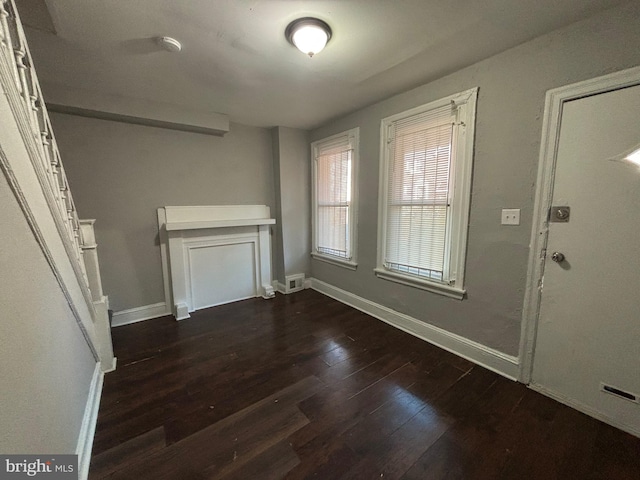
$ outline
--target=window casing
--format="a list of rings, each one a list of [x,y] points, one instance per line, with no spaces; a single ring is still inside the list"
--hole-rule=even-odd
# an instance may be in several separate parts
[[[312,162],[313,202],[312,222],[313,228],[313,236],[312,257],[352,269],[356,269],[356,228],[357,196],[356,182],[359,138],[359,129],[357,128],[311,143]]]
[[[472,89],[384,119],[381,126],[380,197],[378,228],[378,263],[374,273],[379,277],[460,299],[464,296],[464,270],[470,198],[474,130],[477,89]]]

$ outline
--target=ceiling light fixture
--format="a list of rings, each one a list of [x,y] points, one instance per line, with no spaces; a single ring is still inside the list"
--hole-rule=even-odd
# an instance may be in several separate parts
[[[625,156],[624,159],[638,166],[640,166],[640,148],[639,148]]]
[[[327,23],[319,19],[311,17],[305,17],[293,21],[287,27],[285,31],[285,36],[290,43],[295,46],[302,52],[312,57],[323,49],[330,39],[332,35],[331,29]]]

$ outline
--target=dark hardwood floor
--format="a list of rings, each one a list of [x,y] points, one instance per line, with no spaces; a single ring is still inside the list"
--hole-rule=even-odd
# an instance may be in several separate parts
[[[254,299],[200,311],[180,323],[168,317],[117,328],[112,331],[119,369],[106,375],[89,478],[132,479],[433,479],[640,479],[640,440],[597,421],[467,361],[446,352],[316,292],[309,290],[271,300]]]

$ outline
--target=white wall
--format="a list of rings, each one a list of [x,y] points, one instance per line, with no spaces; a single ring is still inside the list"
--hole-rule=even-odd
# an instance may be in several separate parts
[[[96,363],[53,273],[31,231],[4,174],[0,173],[0,255],[0,369],[0,453],[75,453],[92,377]]]

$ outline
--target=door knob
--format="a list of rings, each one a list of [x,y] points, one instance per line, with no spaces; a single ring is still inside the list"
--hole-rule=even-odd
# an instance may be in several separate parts
[[[559,252],[554,252],[551,257],[551,258],[554,262],[559,263],[563,262],[565,259],[565,255]]]

